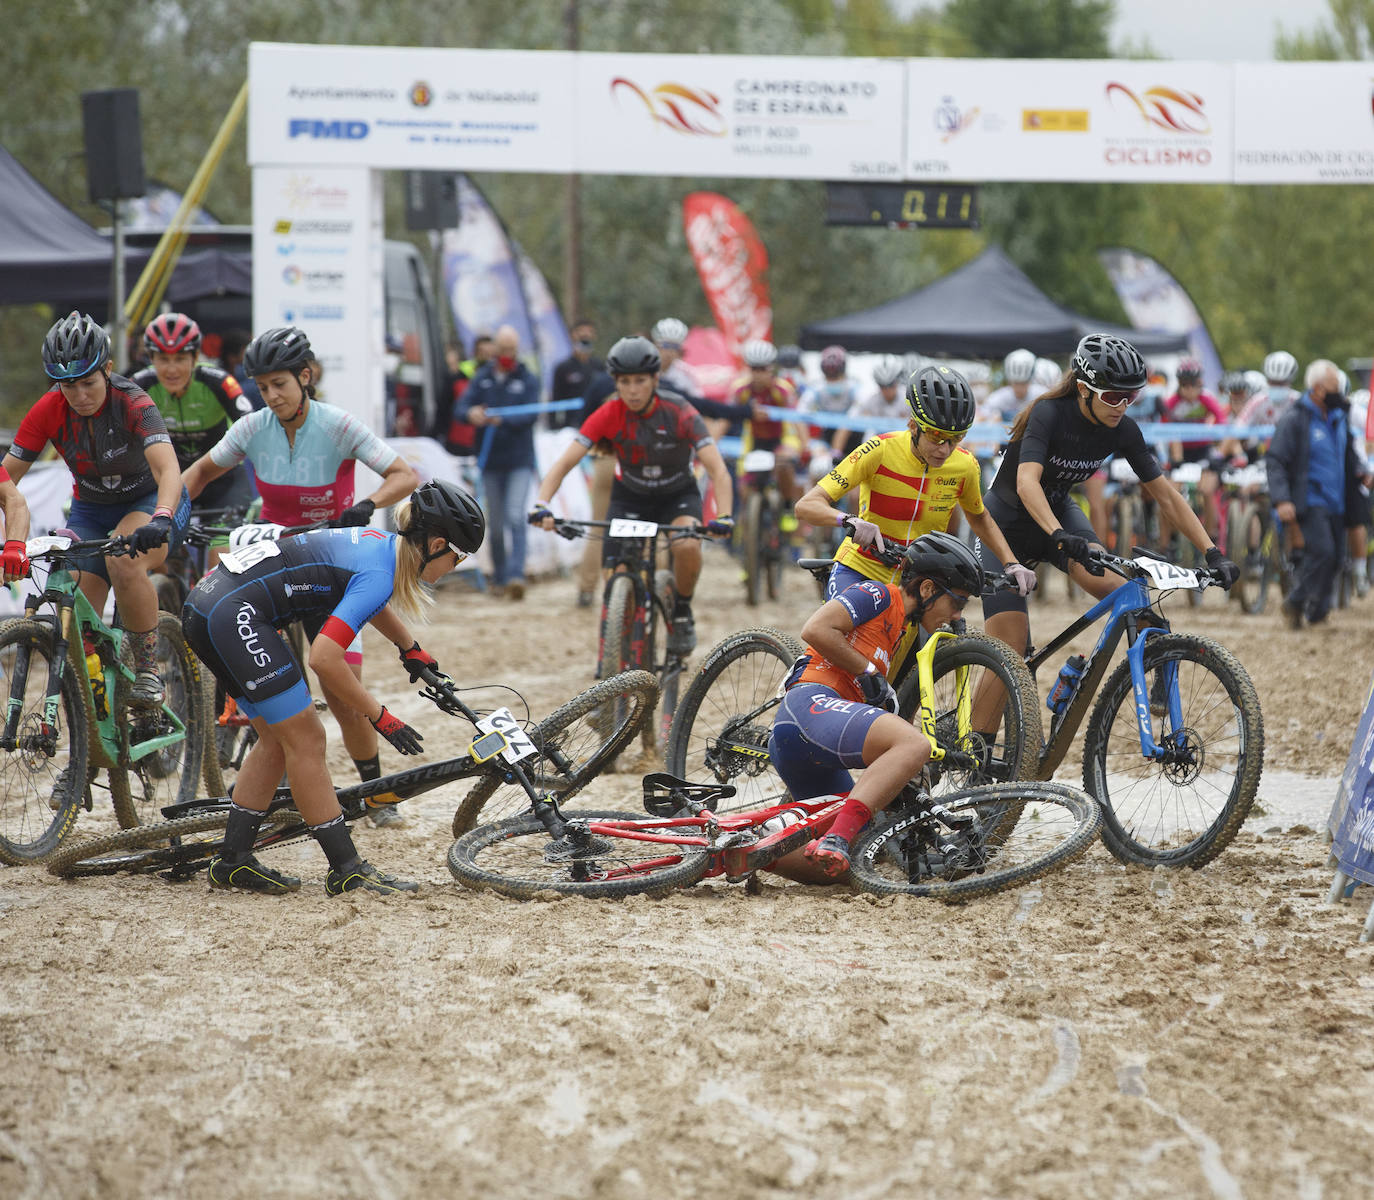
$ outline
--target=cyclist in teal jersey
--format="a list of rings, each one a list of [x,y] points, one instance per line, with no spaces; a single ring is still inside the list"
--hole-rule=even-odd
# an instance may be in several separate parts
[[[291,527],[327,521],[339,526],[368,526],[376,508],[393,506],[420,485],[415,471],[350,413],[315,400],[310,342],[302,330],[289,326],[271,329],[255,338],[244,354],[245,369],[255,380],[268,406],[234,423],[219,441],[184,473],[187,489],[193,499],[210,483],[247,459],[252,461],[263,503],[263,520]],[[380,774],[378,735],[368,719],[322,681],[322,690],[361,778],[368,782]],[[372,496],[354,502],[354,461],[362,461],[383,478]],[[361,633],[347,648],[346,659],[358,682],[362,681]],[[375,809],[370,817],[377,826],[399,822],[399,813],[390,806]],[[312,644],[321,629],[307,621],[303,627]]]
[[[144,344],[152,365],[134,374],[131,379],[151,397],[161,413],[183,472],[220,440],[234,421],[255,410],[232,375],[214,366],[196,362],[203,338],[199,325],[187,315],[172,312],[158,315],[145,329]],[[237,467],[204,489],[194,507],[198,509],[247,508],[255,495],[245,467]]]

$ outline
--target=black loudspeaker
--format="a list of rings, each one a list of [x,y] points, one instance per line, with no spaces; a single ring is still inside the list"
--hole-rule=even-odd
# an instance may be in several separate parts
[[[456,176],[451,172],[421,171],[408,171],[405,175],[405,221],[407,230],[414,232],[455,228],[459,225],[459,212]]]
[[[138,89],[122,88],[81,93],[83,132],[88,175],[89,198],[94,201],[139,197],[146,193],[139,109]]]

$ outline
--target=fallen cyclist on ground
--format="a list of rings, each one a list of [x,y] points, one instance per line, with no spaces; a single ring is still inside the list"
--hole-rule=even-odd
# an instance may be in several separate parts
[[[958,617],[970,597],[982,594],[985,575],[974,552],[950,534],[934,532],[919,536],[904,552],[898,584],[866,580],[852,584],[815,612],[801,631],[807,650],[784,682],[786,692],[775,718],[768,748],[774,767],[795,800],[849,793],[827,836],[780,860],[773,870],[804,882],[832,882],[849,872],[851,840],[921,772],[931,755],[931,744],[921,730],[897,715],[897,698],[885,672],[909,624],[917,623],[929,633]],[[856,785],[849,769],[865,768]]]
[[[421,752],[421,734],[382,706],[351,672],[343,653],[366,622],[396,645],[411,681],[437,663],[416,642],[397,610],[415,617],[430,598],[422,584],[432,584],[482,545],[486,521],[477,501],[452,485],[437,481],[425,484],[394,511],[398,534],[370,528],[321,530],[279,542],[265,541],[223,556],[215,570],[194,589],[182,613],[186,639],[253,723],[259,736],[240,769],[221,853],[209,866],[210,887],[282,894],[300,889],[300,881],[259,863],[250,851],[284,770],[295,805],[330,862],[325,888],[331,896],[361,888],[388,895],[416,891],[418,885],[383,874],[359,857],[344,819],[325,760],[325,734],[306,683],[279,628],[324,615],[323,631],[310,647],[309,664],[324,685],[369,719],[375,730],[403,755]]]

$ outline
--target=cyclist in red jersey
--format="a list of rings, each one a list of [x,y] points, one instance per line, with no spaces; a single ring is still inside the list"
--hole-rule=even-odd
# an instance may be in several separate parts
[[[957,617],[971,595],[981,595],[984,577],[976,552],[945,532],[923,533],[905,549],[899,584],[866,579],[845,589],[815,612],[801,631],[807,650],[784,682],[785,694],[777,712],[769,742],[770,759],[794,799],[849,793],[827,835],[780,861],[783,874],[811,882],[839,879],[850,869],[849,841],[923,771],[932,750],[921,729],[897,715],[897,697],[885,673],[909,623],[916,622],[929,632]],[[856,784],[849,770],[865,768]]]
[[[776,455],[775,477],[789,508],[800,498],[800,489],[795,480],[796,466],[806,445],[805,427],[800,423],[786,422],[760,413],[745,425],[743,452],[756,449],[772,451]],[[752,339],[743,345],[742,355],[750,373],[749,378],[732,392],[728,399],[730,404],[796,409],[798,401],[797,392],[789,380],[778,377],[776,367],[778,352],[772,342]]]
[[[128,539],[130,556],[90,557],[78,561],[81,589],[97,612],[103,608],[111,586],[134,654],[136,678],[129,697],[136,707],[156,708],[163,703],[164,691],[156,660],[157,596],[148,574],[164,564],[169,543],[178,543],[189,519],[190,506],[173,446],[155,402],[131,381],[111,372],[109,337],[89,316],[74,311],[50,327],[41,354],[47,375],[58,384],[25,415],[1,466],[17,483],[51,440],[75,478],[74,498],[68,520],[69,527],[83,540],[103,539],[115,533]]]
[[[699,525],[702,514],[701,495],[691,468],[694,456],[703,464],[714,488],[718,515],[707,527],[713,534],[731,532],[732,485],[727,467],[698,412],[682,398],[663,396],[657,390],[662,358],[656,346],[644,337],[622,337],[610,350],[605,365],[615,381],[617,393],[584,421],[577,436],[543,478],[529,522],[551,530],[555,518],[548,506],[565,477],[597,443],[609,443],[619,464],[608,510],[609,519],[628,518],[682,527]],[[668,649],[673,654],[686,654],[696,647],[691,604],[701,569],[701,547],[695,539],[682,538],[672,546],[675,600]],[[607,539],[603,566],[614,566],[614,543]]]

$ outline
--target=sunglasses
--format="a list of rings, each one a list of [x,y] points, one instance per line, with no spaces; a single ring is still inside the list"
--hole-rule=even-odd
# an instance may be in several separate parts
[[[1133,404],[1140,395],[1140,389],[1128,391],[1114,390],[1099,388],[1085,382],[1085,386],[1105,404],[1111,407],[1124,407]]]
[[[948,588],[933,580],[932,581],[943,595],[949,598],[956,612],[962,612],[971,597],[966,595],[962,596],[955,593]]]
[[[937,446],[957,446],[965,437],[965,433],[952,433],[948,434],[938,433],[924,427],[919,427],[920,433],[930,444]]]

